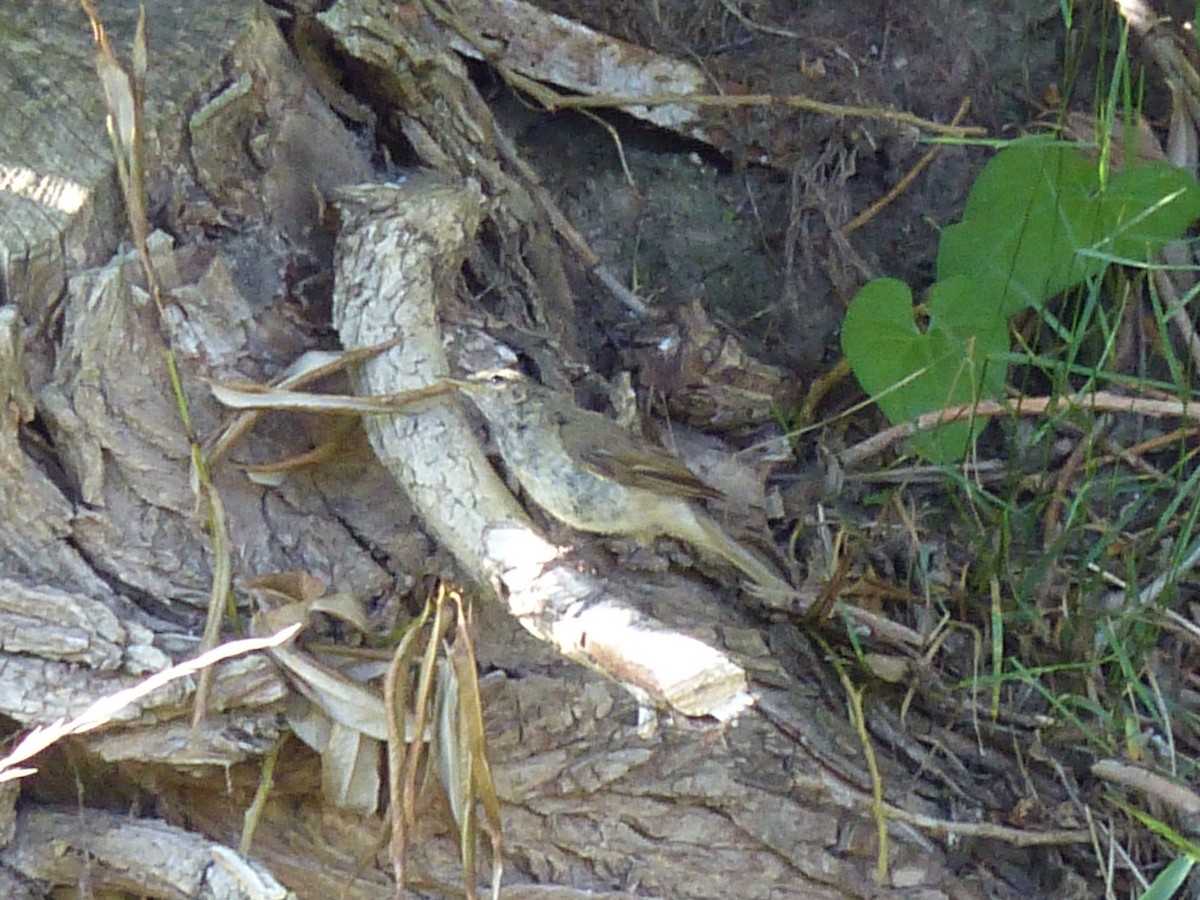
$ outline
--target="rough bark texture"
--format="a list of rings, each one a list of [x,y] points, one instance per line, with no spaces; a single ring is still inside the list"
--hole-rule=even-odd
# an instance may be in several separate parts
[[[237,900],[251,896],[283,896],[282,886],[261,868],[237,859],[233,853],[196,835],[158,821],[131,822],[127,817],[92,810],[67,812],[32,809],[19,815],[15,841],[6,849],[6,862],[28,878],[61,883],[67,878],[98,893],[118,892],[179,900]]]
[[[408,493],[420,515],[474,583],[493,586],[515,617],[532,633],[556,646],[564,655],[609,673],[646,699],[693,716],[729,718],[749,705],[744,671],[717,650],[681,634],[658,630],[626,600],[638,590],[633,580],[589,574],[571,554],[551,543],[532,523],[490,465],[461,409],[451,399],[402,416],[372,418],[365,426],[375,452]],[[363,395],[386,395],[423,388],[450,374],[445,344],[452,344],[457,369],[480,370],[494,364],[498,352],[481,332],[444,332],[439,307],[451,305],[457,274],[478,226],[481,196],[474,182],[457,188],[420,176],[401,186],[372,185],[338,193],[342,222],[335,268],[334,322],[348,350],[399,338],[399,343],[362,366],[354,383]],[[681,596],[692,592],[682,579],[677,585]]]
[[[108,260],[124,230],[120,197],[113,174],[102,95],[96,81],[90,28],[77,1],[48,0],[37,3],[7,5],[3,15],[5,59],[0,65],[6,108],[0,119],[0,283],[4,302],[15,304],[29,321],[43,322],[50,302],[63,292],[69,272]],[[183,135],[181,114],[199,100],[197,90],[218,75],[218,65],[246,25],[252,6],[238,0],[217,0],[199,17],[185,6],[160,5],[152,11],[154,70],[146,100],[150,121],[158,125],[151,145],[156,194],[161,201],[167,175],[181,162]],[[136,2],[105,3],[103,12],[114,35],[132,36],[138,8]]]

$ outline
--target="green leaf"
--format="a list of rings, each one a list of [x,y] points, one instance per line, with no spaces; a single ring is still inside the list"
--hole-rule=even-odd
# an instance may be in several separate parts
[[[1147,260],[1166,243],[1181,236],[1200,215],[1200,187],[1192,176],[1182,169],[1162,162],[1151,162],[1141,164],[1116,176],[1101,196],[1102,220],[1106,225],[1106,231],[1095,248],[1118,257]]]
[[[923,413],[1001,395],[1006,367],[988,357],[1007,351],[1009,345],[1005,321],[969,278],[957,277],[935,284],[929,296],[929,327],[922,332],[914,321],[911,292],[906,284],[893,278],[876,279],[863,287],[851,303],[842,327],[842,347],[859,381],[893,423],[907,421]],[[913,448],[936,462],[950,462],[963,458],[973,429],[970,420],[944,425],[914,438]]]
[[[1184,885],[1195,864],[1196,860],[1186,856],[1175,858],[1166,868],[1162,870],[1147,890],[1140,896],[1138,900],[1171,900]]]
[[[1074,147],[1053,143],[1041,137],[1018,141],[994,156],[974,183],[961,223],[943,230],[938,255],[939,280],[969,275],[985,295],[993,298],[1001,315],[1008,317],[1028,306],[1038,307],[1044,300],[1104,271],[1107,255],[1146,261],[1164,244],[1179,237],[1200,215],[1200,186],[1188,173],[1164,163],[1144,163],[1112,176],[1102,188],[1097,164]]]
[[[1149,260],[1164,244],[1179,237],[1200,215],[1200,186],[1189,174],[1163,163],[1142,163],[1101,183],[1098,165],[1075,148],[1042,137],[1015,142],[993,158],[977,179],[968,198],[962,222],[943,230],[938,259],[938,281],[930,291],[928,327],[922,331],[914,319],[909,287],[891,278],[868,283],[853,300],[843,325],[842,346],[860,382],[895,424],[930,411],[1001,395],[1006,366],[989,358],[1008,350],[1007,318],[1027,307],[1040,307],[1045,300],[1103,272],[1112,259]],[[914,440],[914,447],[939,462],[961,458],[970,440],[972,423],[962,422],[941,427]]]

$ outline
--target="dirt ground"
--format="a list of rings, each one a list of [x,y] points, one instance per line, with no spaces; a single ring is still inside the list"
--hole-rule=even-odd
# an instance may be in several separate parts
[[[963,141],[938,144],[931,164],[867,222],[854,223],[935,148],[928,135],[880,116],[816,114],[769,105],[715,113],[704,142],[610,111],[545,113],[481,61],[468,64],[474,90],[567,219],[612,274],[655,310],[639,318],[566,250],[547,251],[522,180],[451,79],[415,99],[364,51],[311,25],[312,4],[277,0],[274,15],[306,66],[284,64],[289,79],[335,73],[339,88],[258,90],[256,62],[197,79],[218,107],[213,144],[200,136],[194,105],[182,142],[188,160],[152,183],[153,224],[174,238],[171,273],[201,350],[182,354],[198,433],[212,435],[228,417],[210,398],[207,381],[266,380],[307,349],[333,349],[334,236],[320,217],[333,186],[393,177],[418,164],[476,178],[492,200],[450,318],[504,338],[544,375],[604,407],[611,381],[632,370],[637,409],[679,375],[653,363],[665,335],[717,334],[743,376],[721,418],[685,399],[670,412],[738,450],[796,427],[793,460],[735,468],[762,507],[744,527],[774,538],[772,550],[825,603],[853,579],[874,645],[837,617],[819,626],[736,604],[721,572],[684,598],[670,574],[698,562],[678,547],[645,559],[627,547],[588,546],[579,571],[626,563],[648,586],[638,609],[727,650],[748,670],[760,705],[735,726],[667,714],[648,731],[632,698],[611,680],[561,660],[538,630],[485,603],[478,624],[488,736],[505,803],[513,896],[718,897],[743,884],[746,897],[1094,897],[1105,890],[1073,791],[1085,782],[1090,758],[1042,741],[1039,698],[1023,696],[989,720],[985,701],[946,689],[976,672],[988,604],[972,606],[956,579],[977,550],[950,529],[950,502],[934,488],[881,508],[872,483],[837,488],[830,455],[886,426],[877,410],[838,417],[863,396],[849,376],[805,409],[809,387],[840,361],[839,328],[848,302],[868,279],[893,275],[920,289],[932,282],[939,229],[955,221],[990,149]],[[65,298],[21,310],[34,323],[22,365],[37,414],[20,423],[20,450],[44,473],[51,502],[11,489],[8,509],[46,508],[48,542],[79,553],[76,569],[0,543],[0,577],[104,598],[156,650],[177,660],[193,649],[215,567],[194,514],[183,443],[154,353],[160,330],[148,304],[105,312],[103,274],[90,268]],[[1090,109],[1103,8],[1077,8],[1070,36],[1055,0],[906,3],[703,0],[621,4],[563,1],[538,5],[635,45],[699,66],[712,94],[798,95],[845,107],[900,111],[945,124],[970,100],[963,122],[1002,138],[1043,126],[1051,104]],[[367,601],[379,629],[421,606],[432,576],[456,570],[450,554],[352,427],[333,461],[251,486],[236,466],[215,470],[232,524],[236,576],[302,570]],[[170,752],[184,745],[183,698],[55,756],[24,792],[25,828],[67,829],[71,818],[34,823],[35,813],[75,804],[77,794],[108,816],[130,810],[233,845],[259,779],[258,759],[283,732],[285,679],[254,669],[243,721],[235,691],[186,768]],[[291,740],[254,852],[301,896],[321,897],[357,877],[351,896],[391,895],[376,819],[321,804],[321,758]],[[323,419],[283,413],[261,421],[234,458],[238,466],[298,455],[332,435]],[[424,845],[413,852],[429,874],[421,896],[448,895],[458,862],[443,801],[434,801]],[[931,632],[930,611],[913,598],[942,591],[962,626],[937,646],[937,671],[904,636]],[[899,807],[888,883],[876,884],[876,801]],[[47,709],[3,710],[24,726],[66,714],[51,691]],[[35,879],[51,877],[17,856],[37,853],[29,840],[2,859]],[[847,724],[853,696],[866,705],[861,729]],[[831,521],[856,537],[833,553]],[[401,4],[399,19],[425,22],[424,6]],[[326,621],[323,637],[342,642],[350,627]],[[119,387],[98,387],[96,372],[123,373]],[[877,668],[847,676],[847,661],[866,659]],[[469,163],[454,154],[483,134]],[[1165,100],[1154,94],[1145,109],[1165,115]],[[457,133],[453,111],[476,116]]]
[[[637,189],[627,185],[613,144],[598,127],[530,114],[514,132],[570,214],[616,270],[640,277],[644,292],[668,305],[699,297],[724,326],[749,336],[766,355],[803,380],[826,370],[839,354],[836,333],[843,309],[863,281],[887,274],[917,285],[930,281],[939,228],[958,219],[969,186],[988,155],[982,148],[942,146],[935,164],[891,206],[845,242],[833,237],[844,225],[890,190],[929,148],[909,134],[876,122],[748,111],[731,117],[732,151],[720,155],[700,145],[691,148],[639,127],[622,132]],[[1043,92],[1062,83],[1063,35],[1056,2],[927,5],[850,3],[754,4],[741,23],[719,2],[652,4],[549,4],[554,10],[663,53],[701,59],[714,89],[802,95],[836,104],[901,109],[945,122],[967,97],[971,102],[970,121],[999,136],[1026,127],[1037,118]],[[796,34],[785,38],[755,29],[755,21]],[[766,156],[769,166],[749,164]]]

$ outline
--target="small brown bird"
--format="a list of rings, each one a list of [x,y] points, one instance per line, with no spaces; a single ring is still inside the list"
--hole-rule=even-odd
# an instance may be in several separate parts
[[[682,540],[739,568],[754,584],[756,594],[793,595],[796,589],[757,556],[729,536],[695,501],[720,498],[723,494],[703,482],[674,455],[644,439],[634,436],[604,415],[579,408],[572,399],[551,390],[508,368],[482,372],[454,383],[469,396],[485,418],[508,469],[529,496],[551,516],[580,531],[636,538],[648,542],[661,535]]]

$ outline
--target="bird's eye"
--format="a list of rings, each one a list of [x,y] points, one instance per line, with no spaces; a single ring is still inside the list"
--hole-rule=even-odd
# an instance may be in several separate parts
[[[489,383],[495,386],[500,386],[506,384],[507,380],[502,373],[493,373],[488,379]]]

